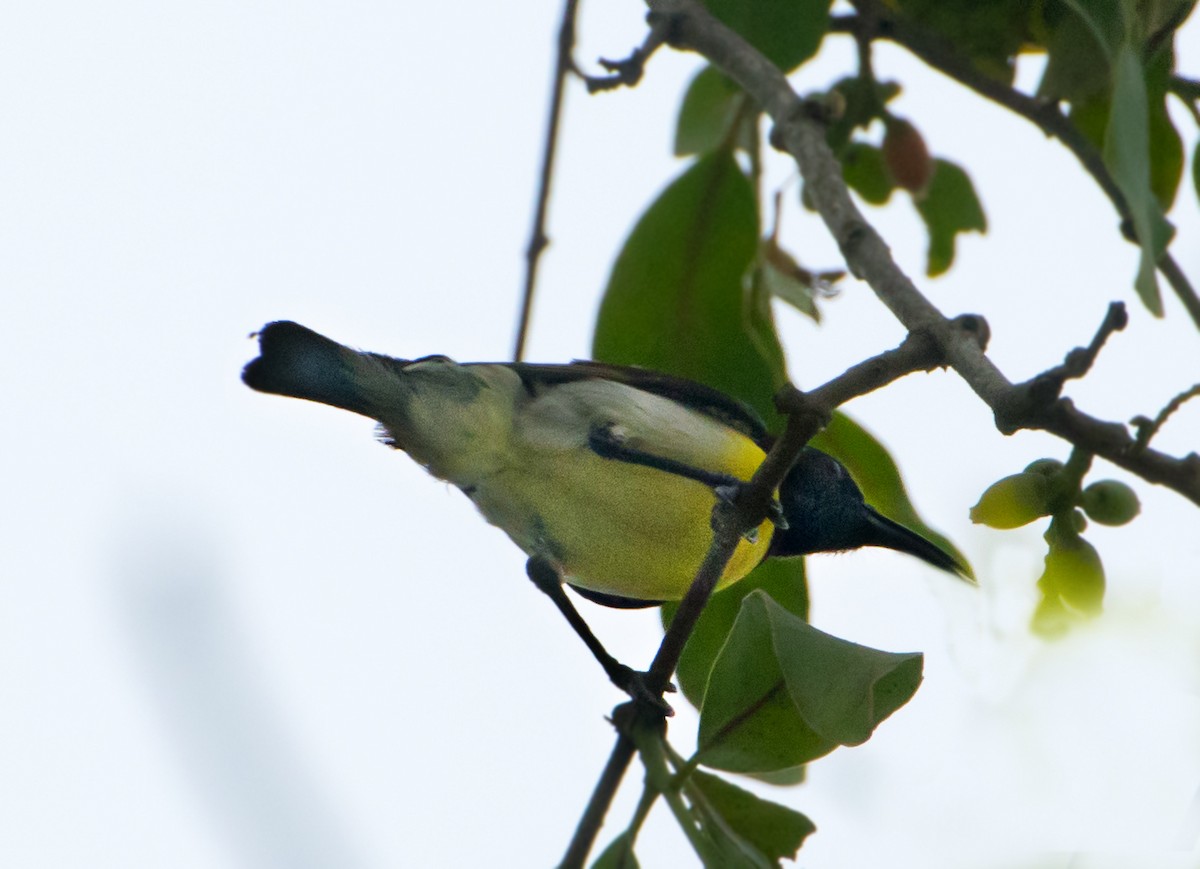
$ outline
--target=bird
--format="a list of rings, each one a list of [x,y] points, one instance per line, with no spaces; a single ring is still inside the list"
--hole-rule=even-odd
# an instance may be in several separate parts
[[[459,363],[439,354],[409,360],[352,349],[292,321],[274,321],[256,331],[260,354],[242,369],[243,382],[254,390],[331,405],[376,420],[382,442],[405,452],[432,475],[457,487],[490,523],[502,529],[528,557],[527,573],[580,631],[560,586],[564,583],[592,602],[619,608],[651,606],[684,597],[712,541],[710,519],[715,502],[751,478],[773,441],[760,416],[741,401],[700,383],[643,368],[582,361],[567,364]],[[970,572],[949,553],[870,507],[844,465],[825,453],[806,446],[780,484],[775,512],[740,540],[717,586],[721,589],[743,578],[764,559],[879,546],[910,554],[943,571],[968,579]],[[615,682],[627,681],[628,673],[591,638],[581,634]]]

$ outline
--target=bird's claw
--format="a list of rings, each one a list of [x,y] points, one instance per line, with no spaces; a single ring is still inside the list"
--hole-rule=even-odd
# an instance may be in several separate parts
[[[778,499],[772,498],[768,507],[767,517],[778,530],[787,530],[789,526],[786,517],[783,506]]]
[[[732,505],[742,490],[749,484],[740,480],[733,480],[718,485],[713,488],[715,496],[724,503]],[[766,518],[779,530],[785,530],[789,527],[782,505],[778,499],[772,498],[768,505]],[[752,528],[743,535],[747,541],[752,543],[757,540],[758,528]]]
[[[674,710],[665,700],[661,693],[655,693],[646,683],[647,672],[635,670],[623,664],[617,664],[609,674],[611,681],[618,687],[630,696],[633,701],[653,709],[663,716],[670,717],[674,715]],[[669,681],[662,690],[666,692],[676,692],[676,686]]]

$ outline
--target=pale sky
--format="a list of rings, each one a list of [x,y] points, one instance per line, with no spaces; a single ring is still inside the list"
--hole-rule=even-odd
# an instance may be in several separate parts
[[[370,423],[341,412],[249,392],[237,375],[256,349],[246,335],[270,319],[293,318],[349,344],[401,356],[443,353],[464,361],[505,359],[511,348],[559,5],[523,4],[9,3],[0,21],[0,321],[6,353],[0,463],[0,864],[24,867],[257,867],[546,866],[559,859],[613,742],[604,717],[620,697],[523,572],[523,555],[458,493],[374,442]],[[814,625],[879,649],[926,652],[924,686],[868,743],[814,763],[803,787],[758,790],[808,813],[819,826],[797,864],[810,867],[1038,867],[1200,867],[1200,541],[1196,508],[1174,493],[1137,483],[1144,514],[1128,528],[1089,530],[1110,576],[1107,615],[1051,645],[1026,631],[1041,563],[1041,525],[1006,534],[970,526],[966,511],[991,481],[1068,447],[1040,434],[1005,438],[955,374],[918,375],[846,408],[893,449],[921,512],[965,549],[982,581],[976,593],[894,553],[866,552],[811,560]],[[876,70],[908,85],[893,109],[915,121],[935,153],[968,167],[989,215],[989,235],[960,239],[958,264],[944,279],[923,278],[924,232],[906,199],[868,211],[900,262],[946,313],[983,312],[993,328],[992,357],[1014,381],[1053,365],[1092,334],[1110,300],[1128,301],[1133,321],[1069,393],[1086,410],[1115,421],[1153,412],[1199,378],[1200,336],[1168,294],[1165,321],[1147,316],[1130,289],[1137,253],[1119,239],[1111,207],[1062,149],[1018,119],[969,95],[892,49],[879,49]],[[613,255],[641,209],[685,165],[670,156],[671,130],[681,91],[699,59],[662,51],[637,89],[592,97],[571,88],[529,359],[558,362],[588,355],[592,321]],[[819,329],[787,309],[777,310],[794,379],[811,387],[904,336],[865,286],[849,282]],[[644,7],[627,1],[582,6],[580,60],[623,55],[642,38]],[[656,615],[584,608],[617,657],[644,666],[659,641]],[[644,867],[693,865],[687,844],[659,805],[638,845]],[[813,267],[840,264],[818,221],[791,208],[783,238]],[[1186,179],[1175,214],[1180,264],[1200,283],[1200,210]],[[794,79],[799,90],[819,89],[850,69],[850,43],[840,37]],[[1181,455],[1200,443],[1200,407],[1191,404],[1160,434],[1160,448]],[[601,839],[606,844],[631,816],[641,772],[634,766]],[[1186,72],[1200,75],[1200,28],[1193,21],[1178,48]],[[680,704],[671,735],[687,751],[696,716]],[[1190,118],[1175,113],[1190,152],[1197,138]],[[792,174],[781,160],[768,168],[774,185]],[[1101,462],[1097,474],[1131,479]]]

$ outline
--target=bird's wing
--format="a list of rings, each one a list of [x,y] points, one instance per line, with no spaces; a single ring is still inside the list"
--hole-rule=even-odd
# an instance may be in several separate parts
[[[677,402],[740,432],[761,446],[769,445],[772,439],[762,418],[747,404],[716,389],[688,379],[644,368],[589,361],[576,361],[566,365],[554,364],[514,363],[511,367],[533,392],[537,392],[537,387],[593,379],[611,380]]]

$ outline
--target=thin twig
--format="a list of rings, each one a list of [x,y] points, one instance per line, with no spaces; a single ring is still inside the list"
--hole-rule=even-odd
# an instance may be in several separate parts
[[[1172,254],[1168,251],[1163,253],[1157,264],[1158,270],[1165,276],[1194,322],[1200,325],[1200,301],[1186,276]]]
[[[1192,79],[1177,75],[1172,75],[1168,81],[1168,91],[1174,94],[1184,105],[1190,113],[1195,123],[1200,126],[1200,108],[1198,104],[1200,100],[1200,82]]]
[[[513,354],[514,361],[521,361],[524,355],[530,323],[538,267],[541,255],[549,242],[545,229],[566,80],[573,67],[572,57],[575,39],[575,28],[578,0],[565,0],[557,41],[557,55],[543,151],[537,201],[531,234],[526,251],[526,272],[518,325]]]
[[[1026,391],[1029,401],[1041,405],[1046,405],[1058,399],[1067,380],[1083,378],[1091,368],[1104,344],[1113,333],[1124,329],[1128,323],[1128,316],[1124,303],[1115,302],[1110,305],[1105,318],[1088,347],[1077,347],[1069,352],[1062,363],[1039,374],[1022,384],[1015,385],[1014,389]]]
[[[583,79],[589,93],[596,93],[623,87],[634,87],[640,82],[646,63],[656,50],[664,44],[666,34],[662,28],[651,26],[641,46],[634,49],[628,58],[617,60],[599,59],[598,63],[611,74],[606,76],[587,75],[575,67],[575,72]]]
[[[559,869],[582,869],[593,846],[597,835],[625,772],[635,753],[635,748],[632,738],[623,730],[619,729],[617,740],[561,863]]]
[[[635,809],[634,815],[626,830],[631,852],[636,842],[637,838],[658,796],[658,791],[646,785]],[[669,744],[664,741],[664,745],[669,751]]]
[[[1162,427],[1169,418],[1185,403],[1194,398],[1200,397],[1200,384],[1196,384],[1172,398],[1156,416],[1153,420],[1143,416],[1136,417],[1130,422],[1136,429],[1135,439],[1139,449],[1144,449],[1148,444],[1150,440]]]

